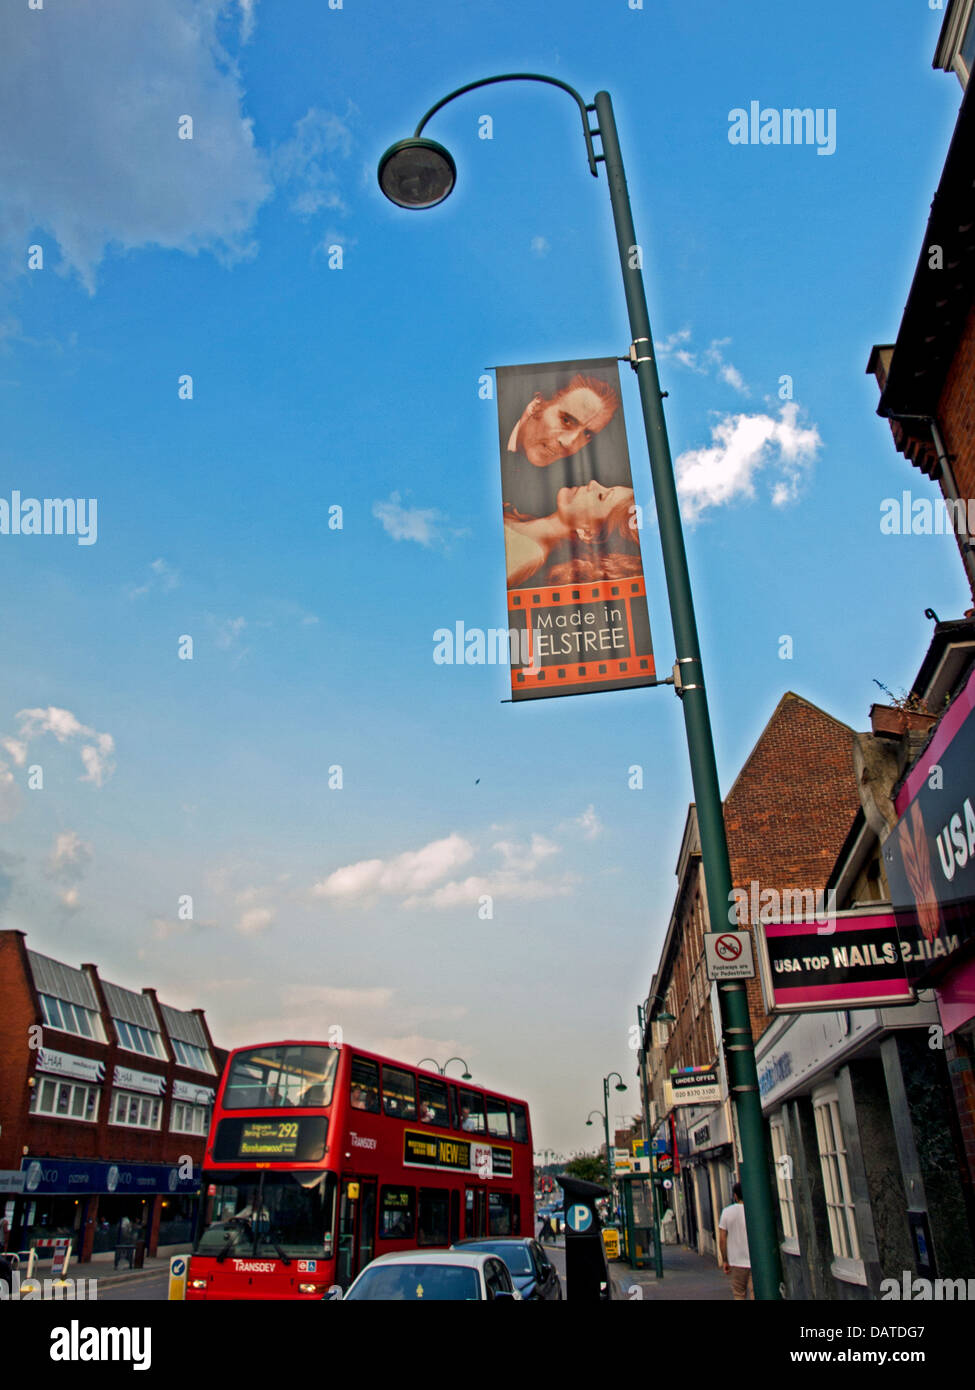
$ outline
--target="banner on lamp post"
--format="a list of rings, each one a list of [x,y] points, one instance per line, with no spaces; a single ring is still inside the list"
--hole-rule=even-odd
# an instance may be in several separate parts
[[[656,684],[656,679],[639,539],[640,513],[634,500],[616,359],[603,359],[497,368],[497,382],[512,692],[515,701]]]

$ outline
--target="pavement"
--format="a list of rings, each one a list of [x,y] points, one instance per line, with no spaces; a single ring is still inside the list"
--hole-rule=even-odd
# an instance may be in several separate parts
[[[728,1301],[732,1299],[730,1282],[712,1258],[682,1246],[664,1244],[662,1251],[663,1278],[658,1281],[653,1267],[633,1271],[624,1260],[609,1260],[614,1299],[619,1301],[658,1300],[683,1301]],[[565,1286],[564,1240],[560,1240],[556,1245],[546,1244]]]
[[[119,1269],[115,1269],[112,1261],[94,1261],[79,1263],[72,1260],[68,1268],[66,1277],[70,1279],[97,1279],[97,1291],[100,1296],[104,1290],[138,1284],[143,1281],[164,1275],[168,1276],[170,1257],[153,1257],[145,1256],[143,1269],[130,1269],[127,1265]],[[51,1261],[37,1261],[34,1277],[43,1280],[51,1277]],[[189,1252],[188,1246],[186,1252],[188,1258]]]

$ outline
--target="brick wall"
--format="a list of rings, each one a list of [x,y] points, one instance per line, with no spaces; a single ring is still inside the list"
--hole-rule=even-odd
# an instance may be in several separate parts
[[[784,695],[725,799],[725,819],[734,888],[749,891],[753,881],[762,889],[822,892],[860,806],[853,761],[852,729],[790,691]],[[771,1021],[764,1008],[758,978],[746,983],[753,1034],[757,1040]]]
[[[958,494],[962,498],[975,499],[975,305],[969,315],[939,401],[938,414],[945,449],[951,459]]]

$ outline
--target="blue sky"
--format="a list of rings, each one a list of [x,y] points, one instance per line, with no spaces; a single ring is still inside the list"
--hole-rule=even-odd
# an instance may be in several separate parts
[[[923,4],[626,4],[497,0],[475,6],[213,0],[49,0],[41,12],[7,5],[0,20],[6,148],[0,155],[0,496],[97,498],[97,540],[1,534],[0,921],[27,931],[31,946],[185,1006],[203,1006],[222,1045],[343,1028],[347,1038],[410,1060],[461,1054],[481,1082],[529,1097],[538,1146],[566,1152],[593,1142],[583,1123],[613,1068],[632,1085],[617,1116],[639,1103],[627,1032],[650,981],[671,907],[690,782],[680,707],[668,688],[508,705],[504,668],[433,664],[436,628],[502,626],[505,596],[495,408],[477,390],[487,365],[624,355],[629,341],[605,177],[590,178],[575,106],[555,89],[506,83],[459,99],[428,127],[458,161],[456,193],[427,214],[395,210],[376,187],[377,157],[452,87],[501,71],[539,71],[614,97],[667,403],[723,788],[727,788],[783,692],[791,688],[860,729],[878,688],[909,686],[927,642],[926,606],[952,618],[966,607],[964,574],[951,538],[880,534],[881,500],[932,487],[895,452],[865,368],[871,344],[894,339],[962,91],[954,77],[929,68],[942,17]],[[658,667],[674,657],[635,382],[624,369],[624,398]],[[836,150],[729,143],[729,113],[751,103],[835,111]],[[631,765],[644,767],[643,791],[628,788]]]

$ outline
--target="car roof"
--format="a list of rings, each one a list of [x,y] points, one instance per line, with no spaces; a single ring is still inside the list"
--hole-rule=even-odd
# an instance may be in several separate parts
[[[478,1268],[482,1266],[485,1260],[491,1258],[490,1252],[477,1251],[412,1249],[412,1250],[386,1254],[376,1257],[366,1268],[399,1264],[414,1264],[419,1263],[435,1265],[440,1264]]]
[[[497,1237],[488,1236],[476,1238],[467,1238],[453,1243],[450,1249],[456,1251],[466,1247],[474,1249],[487,1245],[495,1246],[535,1244],[534,1238],[526,1236],[514,1237]]]

